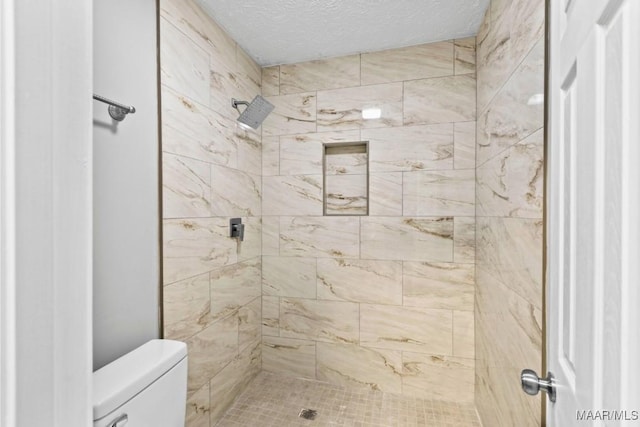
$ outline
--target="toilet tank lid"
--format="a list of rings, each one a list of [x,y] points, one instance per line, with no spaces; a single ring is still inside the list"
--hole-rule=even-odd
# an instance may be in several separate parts
[[[144,389],[186,357],[187,353],[186,343],[170,340],[154,339],[137,348],[98,370],[93,373],[93,416],[95,421],[105,416],[129,400]]]

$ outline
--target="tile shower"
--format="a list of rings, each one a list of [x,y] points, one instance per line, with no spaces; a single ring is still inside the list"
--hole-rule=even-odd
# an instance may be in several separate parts
[[[538,109],[517,110],[519,82],[534,73],[541,80],[538,20],[542,4],[532,1],[493,1],[478,38],[478,83],[476,79],[476,38],[469,38],[262,69],[192,1],[160,0],[164,248],[164,336],[186,341],[190,349],[187,426],[214,426],[259,372],[321,381],[346,390],[369,390],[477,406],[485,425],[510,425],[511,415],[504,405],[520,405],[539,421],[539,400],[522,398],[511,384],[494,376],[506,356],[515,357],[510,368],[539,367],[538,361],[519,357],[531,342],[540,342],[540,267],[534,255],[541,249],[541,118]],[[368,216],[349,215],[323,216],[323,154],[325,145],[368,142]],[[257,132],[238,128],[230,98],[249,100],[260,93],[277,107]],[[341,192],[331,191],[335,200],[350,200],[363,157],[355,155],[332,175],[342,181]],[[229,217],[242,217],[247,227],[241,244],[227,237]],[[508,314],[514,324],[507,330],[516,354],[496,331]],[[523,8],[531,13],[520,18],[527,26],[510,29],[506,21]],[[380,119],[362,119],[362,106],[381,109]],[[506,37],[509,52],[497,52]],[[479,248],[476,268],[476,218]],[[479,117],[476,142],[476,105]]]

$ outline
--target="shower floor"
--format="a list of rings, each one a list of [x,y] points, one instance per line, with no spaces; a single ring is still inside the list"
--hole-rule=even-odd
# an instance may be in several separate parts
[[[357,426],[404,427],[420,426],[439,427],[480,427],[473,404],[422,399],[375,391],[345,388],[326,383],[283,376],[261,372],[215,426],[220,427],[238,426],[281,427]],[[302,419],[299,415],[304,408],[314,410],[318,412],[313,420]]]

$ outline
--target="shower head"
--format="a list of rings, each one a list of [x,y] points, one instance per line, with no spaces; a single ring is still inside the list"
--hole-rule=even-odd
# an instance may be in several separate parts
[[[243,110],[237,120],[237,121],[254,129],[257,129],[275,107],[260,95],[257,95],[251,103],[244,101],[238,101],[232,98],[232,107],[239,110],[238,105],[245,105],[247,109]]]

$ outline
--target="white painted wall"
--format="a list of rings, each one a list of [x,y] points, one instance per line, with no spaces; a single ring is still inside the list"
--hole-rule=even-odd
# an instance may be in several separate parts
[[[90,3],[61,0],[54,3],[17,0],[3,0],[0,5],[0,426],[6,427],[59,426],[82,427],[91,424],[91,239],[92,145],[91,141],[92,7]]]
[[[105,105],[94,100],[94,278],[93,295],[94,369],[97,369],[151,339],[159,337],[159,285],[160,281],[159,192],[159,158],[157,84],[156,0],[94,0],[94,92],[119,102],[135,106],[137,112],[116,125],[109,116]]]

